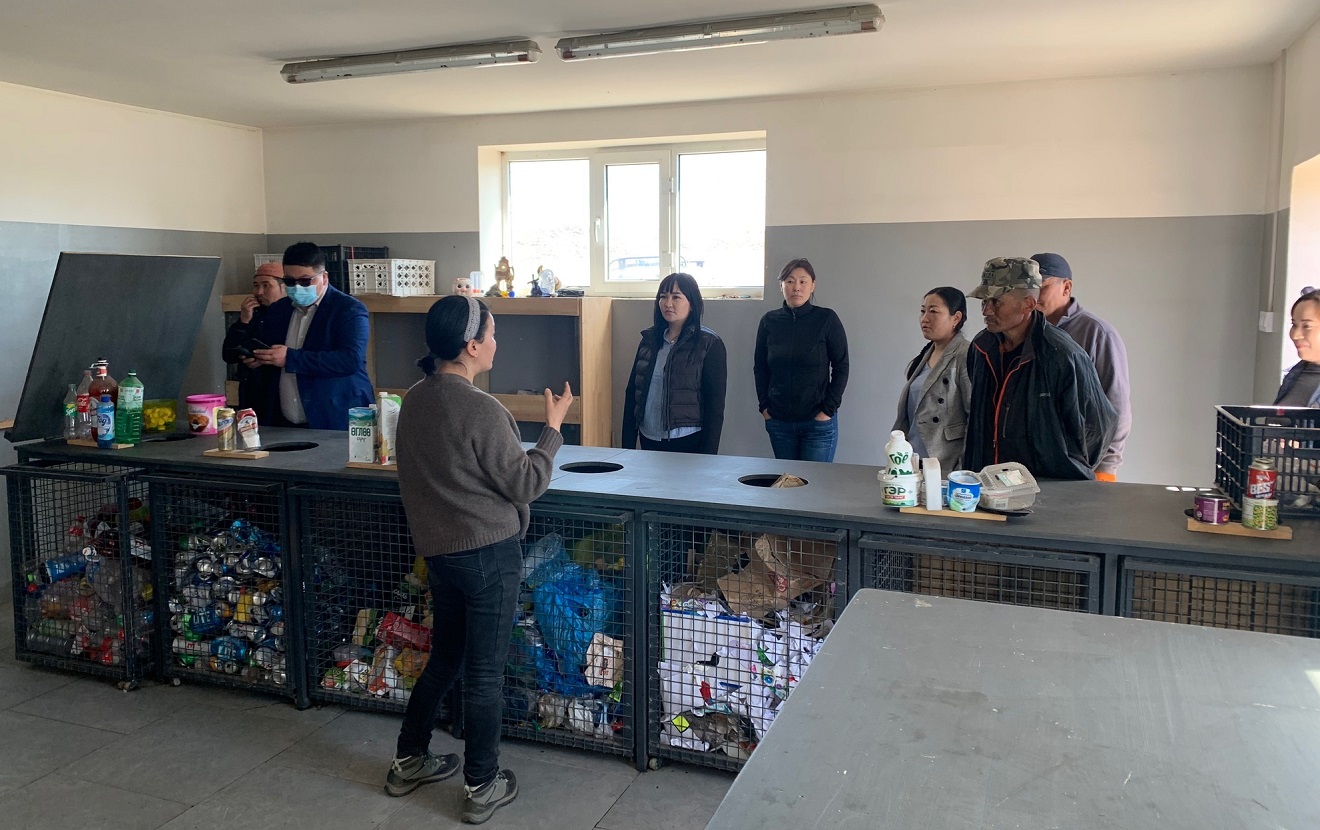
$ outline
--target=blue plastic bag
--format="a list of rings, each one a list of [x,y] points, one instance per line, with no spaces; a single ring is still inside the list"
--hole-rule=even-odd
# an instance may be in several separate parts
[[[555,561],[541,565],[533,575],[534,586],[535,615],[545,644],[555,657],[559,674],[571,685],[585,684],[583,673],[587,650],[593,637],[604,629],[609,613],[609,604],[597,573],[566,561]]]

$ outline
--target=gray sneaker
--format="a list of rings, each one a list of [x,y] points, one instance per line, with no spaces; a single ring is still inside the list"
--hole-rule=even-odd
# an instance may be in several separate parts
[[[499,771],[495,779],[476,789],[465,787],[465,796],[462,813],[462,822],[470,824],[481,824],[488,820],[496,809],[512,802],[517,796],[518,791],[515,777],[511,770],[505,769]]]
[[[387,775],[385,790],[388,795],[398,797],[409,794],[422,785],[447,779],[456,773],[462,766],[458,754],[448,754],[440,756],[428,752],[423,755],[395,758]]]

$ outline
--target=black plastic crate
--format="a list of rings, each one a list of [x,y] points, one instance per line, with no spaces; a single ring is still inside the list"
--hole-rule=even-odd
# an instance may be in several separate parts
[[[26,661],[77,672],[113,678],[129,689],[153,670],[155,618],[152,598],[150,525],[146,485],[136,477],[139,470],[115,465],[35,462],[6,468],[14,600],[16,658]]]
[[[1119,614],[1126,617],[1240,630],[1246,630],[1314,638],[1320,636],[1320,578],[1217,568],[1212,570],[1161,562],[1127,559],[1123,565],[1123,591]]]
[[[327,246],[319,246],[326,258],[326,268],[330,284],[337,289],[347,294],[350,293],[351,280],[348,261],[352,259],[389,259],[389,247],[374,247],[335,245]]]
[[[1236,506],[1241,507],[1249,469],[1255,459],[1264,458],[1272,461],[1278,473],[1277,488],[1280,514],[1320,517],[1320,409],[1258,406],[1223,406],[1216,406],[1216,485]]]
[[[160,661],[164,677],[256,690],[286,696],[305,706],[296,629],[298,613],[296,562],[289,547],[289,530],[283,485],[153,476],[147,477],[154,513],[155,590],[162,637]]]
[[[1100,613],[1101,562],[1099,556],[1016,547],[994,547],[941,540],[921,540],[867,533],[859,541],[861,563],[860,588],[892,590],[918,594],[1087,613]]]
[[[292,490],[300,523],[301,566],[304,582],[306,676],[309,696],[316,701],[337,703],[360,709],[402,713],[406,708],[411,689],[430,656],[431,610],[425,563],[415,555],[400,497],[396,494],[296,488]],[[437,719],[448,722],[450,707],[446,704]]]
[[[648,683],[647,750],[653,765],[663,758],[734,771],[742,767],[809,666],[846,599],[846,532],[839,530],[736,523],[646,514]]]
[[[535,505],[524,547],[524,563],[518,614],[511,641],[505,681],[504,735],[626,757],[636,755],[634,667],[638,649],[635,622],[635,558],[633,554],[631,514],[548,508]]]

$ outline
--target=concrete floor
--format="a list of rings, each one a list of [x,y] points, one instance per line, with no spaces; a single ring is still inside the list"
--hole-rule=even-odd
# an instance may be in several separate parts
[[[399,716],[355,712],[332,706],[301,711],[269,698],[193,684],[176,688],[147,682],[136,692],[122,693],[109,681],[42,669],[14,661],[12,605],[0,603],[0,807],[1,825],[32,830],[139,830],[225,827],[412,830],[418,827],[459,827],[461,775],[398,799],[385,796],[382,787],[399,725]],[[521,794],[515,803],[498,811],[487,827],[553,830],[687,830],[704,827],[733,780],[731,774],[675,765],[640,775],[624,760],[509,740],[502,745],[501,763],[517,772]],[[437,752],[462,752],[461,743],[438,731],[431,748]]]

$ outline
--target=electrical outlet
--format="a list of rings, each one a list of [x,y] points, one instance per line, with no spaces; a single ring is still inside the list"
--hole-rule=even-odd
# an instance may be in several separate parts
[[[1260,332],[1266,333],[1270,333],[1274,331],[1274,311],[1261,311],[1259,314],[1258,328]]]

